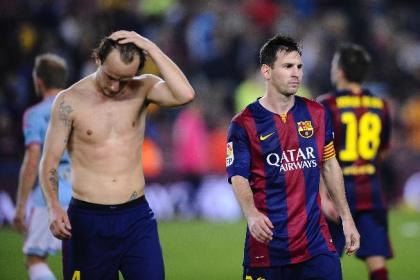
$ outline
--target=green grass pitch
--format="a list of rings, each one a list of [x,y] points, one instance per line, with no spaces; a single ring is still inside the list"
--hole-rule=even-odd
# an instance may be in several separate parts
[[[241,265],[242,259],[245,229],[246,225],[244,221],[232,223],[212,223],[201,221],[173,221],[159,223],[159,230],[165,261],[166,279],[171,280],[220,280],[241,279],[242,271]],[[420,214],[393,209],[390,213],[390,228],[395,257],[389,262],[390,278],[396,280],[420,280]],[[23,257],[21,251],[22,237],[7,227],[0,229],[0,280],[17,280],[28,279],[23,265]],[[368,279],[365,268],[363,263],[353,257],[342,257],[342,265],[344,280],[355,280]],[[61,271],[61,257],[57,255],[49,259],[54,272],[59,276]]]

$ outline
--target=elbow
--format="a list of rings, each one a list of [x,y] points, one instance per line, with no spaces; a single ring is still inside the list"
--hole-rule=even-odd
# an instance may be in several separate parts
[[[180,96],[177,98],[175,106],[180,106],[185,105],[191,102],[192,102],[195,97],[195,91],[191,88],[184,90],[182,96]]]
[[[186,104],[192,102],[194,99],[196,94],[193,88],[191,87],[185,91],[185,98],[184,103]]]
[[[34,161],[29,161],[27,165],[27,170],[31,173],[37,174],[39,168],[38,161],[32,160]]]

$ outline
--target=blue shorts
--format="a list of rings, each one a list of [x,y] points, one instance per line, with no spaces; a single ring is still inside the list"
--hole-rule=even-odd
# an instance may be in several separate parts
[[[387,210],[373,210],[369,211],[363,211],[352,214],[357,228],[361,237],[360,245],[360,249],[356,252],[356,256],[361,259],[364,259],[371,256],[382,256],[387,259],[392,258],[393,255],[388,232]],[[337,224],[328,220],[328,224],[332,238],[338,254],[342,256],[345,246],[345,238],[343,232],[341,223]]]
[[[70,202],[68,213],[72,229],[72,238],[63,241],[63,272],[65,280],[78,279],[85,279],[118,280],[118,272],[120,270],[125,280],[140,279],[160,280],[164,279],[164,267],[163,258],[158,236],[157,225],[152,212],[144,196],[124,204],[112,205],[102,205],[85,202],[73,198]]]
[[[300,263],[282,266],[266,268],[249,268],[245,267],[244,270],[243,280],[300,280],[312,279],[327,280],[342,280],[342,276],[341,265],[339,257],[336,253],[328,253],[324,254],[318,255],[306,261]]]

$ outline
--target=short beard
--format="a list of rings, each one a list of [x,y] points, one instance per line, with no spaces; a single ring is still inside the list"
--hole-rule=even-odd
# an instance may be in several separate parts
[[[293,92],[287,92],[283,93],[283,95],[288,96],[292,96],[297,94],[297,91]]]

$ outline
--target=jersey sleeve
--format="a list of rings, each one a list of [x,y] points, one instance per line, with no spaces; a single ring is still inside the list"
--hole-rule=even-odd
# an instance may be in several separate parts
[[[226,163],[229,184],[232,176],[239,175],[245,178],[249,178],[250,174],[250,158],[249,141],[247,135],[245,131],[237,122],[233,121],[230,125],[228,133]]]
[[[331,114],[327,106],[326,108],[324,104],[325,112],[324,111],[325,130],[325,140],[324,144],[323,161],[326,161],[336,156],[334,145],[334,135]]]
[[[42,142],[41,128],[40,127],[41,122],[40,122],[38,117],[37,116],[36,111],[31,110],[27,110],[24,114],[23,121],[23,128],[24,142],[25,146],[28,146],[32,144],[41,144]]]
[[[330,142],[330,143],[324,146],[323,159],[323,161],[326,161],[336,156],[334,145],[333,142]]]

